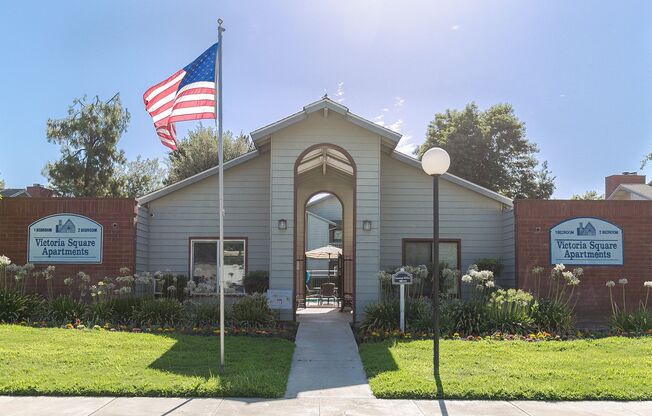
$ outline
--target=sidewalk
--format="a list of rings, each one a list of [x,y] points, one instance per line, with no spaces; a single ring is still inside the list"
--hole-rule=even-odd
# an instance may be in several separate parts
[[[356,398],[373,398],[359,354],[357,346],[350,325],[351,313],[340,313],[337,309],[315,308],[303,310],[297,313],[297,319],[300,323],[295,342],[296,346],[294,353],[285,396],[286,398],[321,397]]]
[[[553,415],[572,416],[652,416],[652,402],[545,402],[523,401],[466,401],[456,400],[434,401],[362,399],[310,398],[279,399],[275,400],[261,399],[198,399],[176,398],[122,398],[100,397],[18,397],[0,396],[0,415],[5,416],[106,416],[111,415],[148,416],[152,415],[167,416],[191,415],[196,416],[220,415],[239,416],[259,415],[272,416],[337,416],[341,415],[358,416],[473,416],[483,415],[514,416],[549,416]]]

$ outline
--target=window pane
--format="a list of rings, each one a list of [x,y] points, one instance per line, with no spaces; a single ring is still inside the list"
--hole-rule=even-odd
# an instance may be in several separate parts
[[[224,278],[225,286],[225,293],[244,293],[243,281],[245,270],[245,242],[242,240],[225,240],[224,245],[224,270],[225,274]]]
[[[243,281],[245,270],[245,240],[225,240],[224,245],[224,269],[225,273],[224,280],[225,284],[224,289],[225,293],[244,293]],[[218,245],[217,241],[193,241],[192,275],[193,279],[197,284],[202,283],[210,284],[214,288],[210,292],[214,291],[217,274],[217,257]]]
[[[215,281],[217,274],[217,242],[213,241],[193,241],[193,253],[192,276],[196,283],[208,283],[209,280]]]
[[[431,241],[405,241],[405,265],[416,266],[432,263],[432,245]],[[449,268],[454,269],[459,269],[458,246],[458,242],[439,242],[439,261],[446,263]],[[458,294],[458,288],[459,282],[456,280],[449,283],[449,293],[454,294]]]
[[[431,254],[432,247],[431,242],[425,241],[407,241],[405,244],[405,265],[414,266],[425,265],[431,262],[432,257]]]

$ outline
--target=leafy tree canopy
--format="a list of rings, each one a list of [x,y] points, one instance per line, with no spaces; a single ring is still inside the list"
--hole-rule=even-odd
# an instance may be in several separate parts
[[[143,159],[139,154],[136,159],[125,164],[121,169],[118,175],[121,183],[121,194],[126,197],[135,198],[148,194],[162,187],[166,176],[166,170],[160,164],[158,158],[150,159]]]
[[[536,157],[538,150],[537,146],[525,137],[525,124],[517,118],[511,105],[507,104],[497,104],[481,112],[475,103],[470,103],[462,110],[447,110],[443,113],[438,113],[428,127],[426,141],[415,152],[420,159],[426,151],[433,147],[441,147],[450,154],[451,160],[450,173],[492,190],[499,192],[513,199],[533,198],[549,199],[555,189],[554,178],[548,169],[546,160],[540,164]]]
[[[75,99],[69,108],[67,117],[60,119],[49,119],[47,123],[47,141],[60,145],[60,159],[45,166],[43,174],[47,177],[51,188],[60,196],[92,197],[118,196],[121,192],[121,182],[115,171],[126,162],[124,152],[116,147],[122,134],[126,131],[130,116],[129,112],[122,107],[119,95],[104,103],[97,95],[90,103],[85,98]]]
[[[598,192],[593,190],[588,190],[590,191],[587,191],[583,194],[575,194],[571,196],[571,200],[599,200],[603,199],[603,195],[598,194]]]
[[[178,142],[177,151],[169,152],[167,162],[169,175],[164,184],[169,185],[218,165],[217,156],[217,134],[213,128],[200,124],[197,128],[188,132],[187,137]],[[241,134],[235,137],[231,131],[226,131],[223,135],[224,158],[225,162],[253,150],[253,144],[248,136]]]

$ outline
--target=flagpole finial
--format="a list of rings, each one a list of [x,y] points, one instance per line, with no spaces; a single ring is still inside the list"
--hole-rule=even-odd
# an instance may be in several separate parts
[[[223,31],[226,30],[222,27],[223,21],[221,18],[218,18],[217,23],[218,21],[218,29],[219,31]]]

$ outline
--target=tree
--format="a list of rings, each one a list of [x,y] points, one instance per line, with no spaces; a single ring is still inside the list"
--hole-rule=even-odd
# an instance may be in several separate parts
[[[121,182],[121,194],[126,197],[135,198],[148,194],[162,187],[166,174],[166,170],[160,165],[158,158],[150,159],[143,159],[139,154],[135,160],[131,161],[124,165],[119,173],[119,177]]]
[[[598,194],[598,192],[593,190],[590,190],[581,195],[580,194],[576,194],[572,195],[570,199],[573,200],[599,200],[603,199],[603,195]]]
[[[125,163],[124,152],[117,148],[117,144],[122,134],[126,131],[130,116],[129,112],[121,106],[119,94],[106,102],[102,101],[96,96],[89,104],[85,98],[75,99],[69,108],[67,117],[60,119],[47,119],[47,142],[60,144],[60,159],[53,163],[47,163],[43,172],[56,194],[62,196],[87,197],[119,196],[121,183],[115,172]]]
[[[420,159],[426,151],[433,147],[441,147],[450,154],[451,160],[450,173],[482,186],[501,193],[513,199],[526,198],[548,199],[555,190],[554,178],[548,169],[547,162],[539,163],[535,156],[539,148],[525,137],[525,124],[517,118],[511,105],[507,104],[497,104],[481,112],[475,103],[470,103],[462,110],[447,110],[443,113],[438,113],[428,127],[426,141],[415,152]]]
[[[217,136],[215,130],[211,127],[206,127],[200,124],[197,128],[188,132],[187,137],[179,141],[177,145],[177,150],[169,153],[167,163],[169,171],[169,175],[165,182],[166,186],[211,168],[218,165],[217,154]],[[224,158],[225,162],[253,150],[253,144],[247,135],[240,134],[236,138],[231,131],[226,131],[223,135]]]

